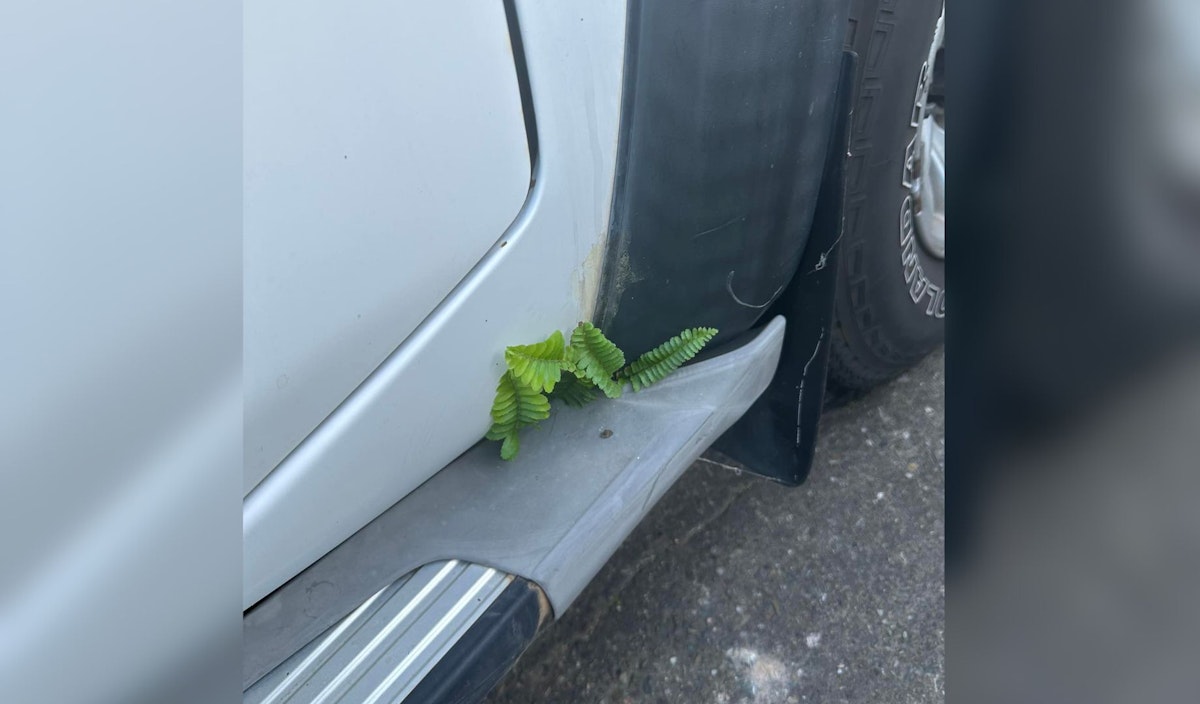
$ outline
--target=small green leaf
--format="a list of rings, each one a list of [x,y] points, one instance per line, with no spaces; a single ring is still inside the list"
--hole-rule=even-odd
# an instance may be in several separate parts
[[[516,432],[504,437],[501,447],[500,455],[503,460],[513,460],[519,451],[519,438]]]
[[[581,322],[572,333],[570,344],[565,353],[565,367],[582,380],[589,381],[597,386],[608,398],[618,398],[621,394],[621,386],[611,378],[625,363],[624,355],[618,347],[604,336],[602,332],[589,322]]]
[[[581,407],[596,399],[596,386],[589,381],[582,380],[572,375],[567,375],[562,381],[550,397],[551,401],[561,401],[572,407]]]
[[[646,353],[620,372],[619,377],[630,381],[636,392],[657,382],[694,357],[718,331],[714,328],[693,328],[687,329],[656,348]]]
[[[505,350],[505,359],[508,369],[524,384],[534,389],[550,392],[560,380],[564,355],[564,339],[560,331],[555,331],[544,341],[530,345],[510,346]]]
[[[501,455],[503,459],[509,460],[514,457],[519,449],[518,430],[535,424],[549,417],[550,408],[548,399],[538,390],[521,382],[511,371],[506,371],[499,380],[491,412],[493,422],[485,438],[491,440],[503,440]]]

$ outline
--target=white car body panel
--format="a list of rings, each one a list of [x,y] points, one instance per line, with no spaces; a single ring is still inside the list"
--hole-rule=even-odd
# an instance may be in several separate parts
[[[538,154],[532,191],[516,220],[470,272],[360,386],[247,495],[244,504],[244,607],[252,605],[402,498],[477,441],[489,426],[488,411],[507,345],[539,340],[554,329],[569,330],[577,321],[591,318],[608,224],[617,146],[625,31],[625,3],[589,3],[585,6],[539,0],[516,0],[537,128]],[[422,243],[419,260],[449,258],[458,243],[447,239]],[[247,20],[247,63],[257,51],[255,21]],[[373,194],[383,208],[389,198],[404,199],[416,196],[388,192]],[[247,417],[247,444],[257,442]],[[491,154],[476,154],[481,166]],[[311,345],[328,344],[331,340],[313,339]],[[453,23],[461,31],[472,25]]]
[[[484,255],[517,214],[528,192],[531,168],[520,96],[501,2],[355,2],[255,0],[244,8],[244,277],[245,425],[244,492],[253,488],[393,351]]]

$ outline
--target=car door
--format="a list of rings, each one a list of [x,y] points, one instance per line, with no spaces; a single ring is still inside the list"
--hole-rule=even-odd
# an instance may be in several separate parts
[[[606,233],[617,137],[625,17],[622,7],[597,3],[585,14],[548,3],[521,14],[523,3],[297,2],[267,0],[247,4],[244,13],[244,320],[245,396],[244,607],[248,607],[403,497],[482,436],[503,347],[591,317]],[[512,30],[522,18],[534,26],[514,43]]]

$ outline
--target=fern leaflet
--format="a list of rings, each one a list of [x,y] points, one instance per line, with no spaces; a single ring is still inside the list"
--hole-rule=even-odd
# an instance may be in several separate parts
[[[618,398],[621,394],[621,385],[611,378],[625,363],[624,354],[617,346],[605,337],[601,331],[589,322],[580,322],[571,335],[571,342],[565,353],[566,368],[582,380],[589,381],[597,386],[608,398]]]
[[[572,407],[581,407],[596,399],[596,386],[589,381],[582,380],[572,375],[568,375],[564,378],[550,398],[553,402],[560,400]]]
[[[521,383],[512,373],[506,371],[500,379],[491,411],[493,422],[486,436],[488,440],[502,440],[501,459],[512,460],[519,450],[518,432],[521,428],[535,425],[549,416],[550,406],[547,398],[536,389]]]
[[[619,377],[629,380],[636,391],[654,384],[694,357],[717,332],[715,328],[702,328],[687,329],[656,348],[646,353],[620,372]]]
[[[508,368],[521,383],[536,390],[551,392],[560,380],[564,355],[564,339],[562,333],[556,330],[544,341],[530,345],[510,346],[505,350],[505,360]]]

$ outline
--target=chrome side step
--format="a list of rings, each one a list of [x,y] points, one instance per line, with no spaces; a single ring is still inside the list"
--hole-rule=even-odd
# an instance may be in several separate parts
[[[346,617],[274,669],[244,693],[245,704],[326,704],[337,702],[376,704],[402,701],[499,596],[514,578],[510,575],[479,565],[452,560],[426,565],[375,593]]]

